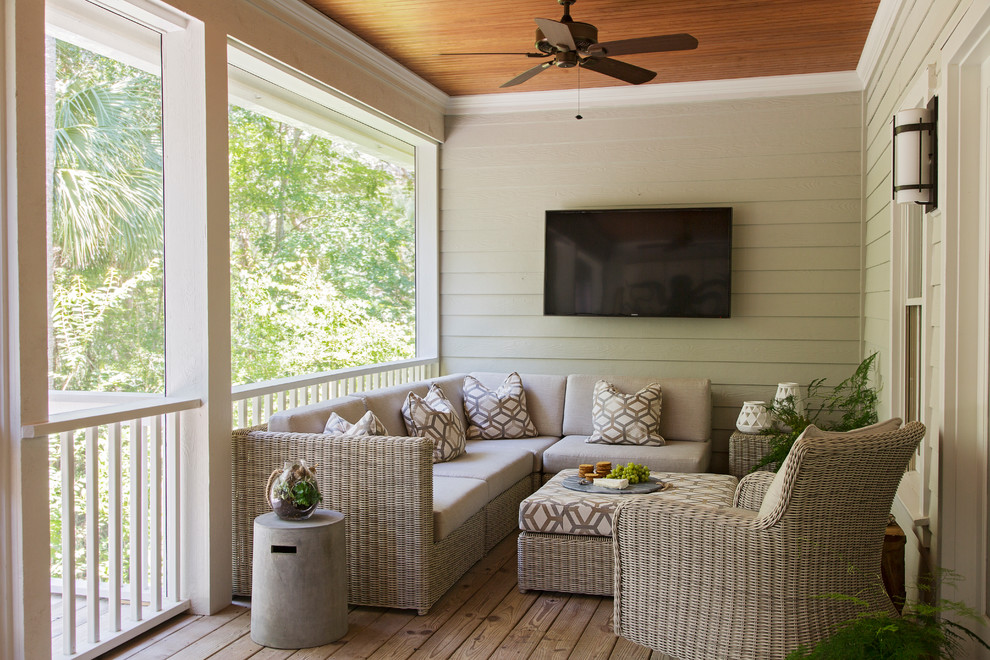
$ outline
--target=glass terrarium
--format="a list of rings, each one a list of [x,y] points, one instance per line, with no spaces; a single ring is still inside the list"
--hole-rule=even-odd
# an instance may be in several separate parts
[[[279,518],[289,520],[304,520],[311,516],[322,499],[315,476],[315,467],[309,467],[304,460],[300,459],[292,462],[286,461],[282,470],[275,470],[270,476],[267,489],[268,498],[273,510]]]

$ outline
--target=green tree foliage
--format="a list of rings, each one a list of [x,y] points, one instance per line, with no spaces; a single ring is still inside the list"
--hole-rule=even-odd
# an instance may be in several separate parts
[[[51,269],[50,387],[58,390],[164,392],[163,225],[161,130],[161,87],[160,78],[69,43],[57,40],[53,104],[54,130],[50,251]]]
[[[230,164],[232,323],[232,379],[236,384],[412,357],[415,352],[413,173],[399,165],[362,153],[344,141],[237,106],[230,106]]]

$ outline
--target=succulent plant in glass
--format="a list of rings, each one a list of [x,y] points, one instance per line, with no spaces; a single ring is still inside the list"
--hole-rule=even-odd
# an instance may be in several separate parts
[[[282,470],[275,470],[270,476],[267,489],[267,496],[273,510],[279,518],[289,520],[304,520],[311,516],[322,499],[315,477],[315,468],[308,467],[303,459],[292,462],[286,461]]]

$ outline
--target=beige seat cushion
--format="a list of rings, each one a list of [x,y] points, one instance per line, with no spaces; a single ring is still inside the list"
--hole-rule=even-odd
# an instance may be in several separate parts
[[[577,470],[567,470],[556,475],[535,493],[526,498],[520,505],[519,526],[523,531],[577,535],[611,537],[614,508],[626,497],[655,497],[674,502],[690,502],[721,506],[731,506],[738,479],[730,475],[656,472],[651,475],[671,484],[670,490],[640,496],[584,493],[571,490],[562,485],[564,477],[577,474]]]
[[[507,447],[517,450],[529,451],[533,457],[533,472],[541,472],[543,468],[543,455],[546,450],[558,441],[559,437],[541,436],[531,438],[486,440],[467,440],[467,447],[470,452],[473,446],[475,451],[505,451]]]
[[[322,402],[301,406],[273,414],[268,420],[268,430],[280,432],[313,433],[323,433],[326,424],[332,412],[347,420],[356,420],[362,417],[366,411],[365,405],[360,398],[352,396],[345,396]]]
[[[697,378],[661,378],[626,376],[602,376],[577,374],[568,376],[567,381],[564,406],[563,435],[578,435],[589,436],[593,434],[592,405],[593,391],[597,381],[606,380],[622,392],[636,392],[652,382],[659,382],[663,395],[663,408],[660,423],[660,435],[667,440],[709,441],[711,434],[711,392],[709,379]]]
[[[502,441],[489,441],[499,443],[497,448],[485,450],[474,446],[480,441],[472,441],[464,454],[448,462],[434,464],[433,473],[435,477],[450,477],[471,478],[484,481],[488,488],[488,502],[522,479],[532,476],[533,459],[531,452],[521,449],[508,449]]]
[[[809,425],[794,442],[804,438],[846,438],[853,440],[860,437],[899,430],[902,423],[901,418],[891,418],[891,419],[846,432],[824,431],[813,425]],[[783,484],[786,474],[791,468],[790,453],[788,453],[766,491],[758,513],[761,518],[768,515],[776,508],[783,494]]]
[[[592,444],[586,443],[587,436],[582,435],[566,436],[547,449],[543,455],[543,473],[555,473],[565,469],[574,468],[583,463],[595,463],[599,461],[610,461],[614,465],[627,463],[631,461],[646,466],[652,470],[670,472],[706,472],[709,468],[711,456],[711,442],[680,441],[668,439],[664,446],[614,445]]]
[[[444,538],[459,527],[473,515],[482,510],[488,502],[488,488],[484,481],[470,478],[435,477],[433,481],[433,506],[434,542]]]
[[[530,416],[540,435],[562,437],[562,430],[565,386],[567,380],[565,376],[532,374],[520,374]],[[470,375],[476,378],[487,387],[494,389],[498,387],[508,375],[507,373],[473,372]]]

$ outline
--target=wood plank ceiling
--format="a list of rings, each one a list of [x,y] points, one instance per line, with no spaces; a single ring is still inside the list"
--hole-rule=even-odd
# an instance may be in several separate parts
[[[579,0],[570,8],[574,20],[597,25],[599,42],[682,32],[696,36],[700,47],[691,51],[627,55],[615,59],[659,72],[651,84],[855,70],[880,0]],[[444,56],[440,53],[494,52],[533,52],[535,17],[559,20],[564,10],[552,0],[307,0],[306,2],[451,96],[524,91],[570,89],[578,86],[578,70],[550,68],[521,85],[501,90],[499,85],[542,61],[518,55]],[[581,88],[627,84],[593,71],[580,70]]]

